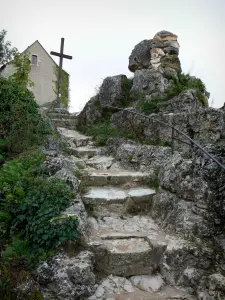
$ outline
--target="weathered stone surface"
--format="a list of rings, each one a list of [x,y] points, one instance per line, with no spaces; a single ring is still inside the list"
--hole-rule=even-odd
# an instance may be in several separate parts
[[[150,64],[151,57],[150,52],[151,48],[152,40],[144,40],[135,46],[129,58],[129,65],[128,67],[131,72],[135,72],[136,70],[145,69],[149,68]]]
[[[117,106],[121,104],[125,99],[123,87],[123,80],[128,78],[124,75],[116,75],[118,76],[114,76],[105,78],[100,89],[99,95],[99,99],[101,107],[106,109],[107,107],[112,106]]]
[[[196,299],[196,298],[190,295],[189,295],[183,291],[176,288],[171,287],[167,287],[160,292],[156,292],[150,291],[152,292],[146,292],[138,290],[133,292],[122,293],[118,295],[110,295],[111,298],[106,298],[106,300],[138,300],[136,299],[143,300],[192,300]]]
[[[170,81],[166,78],[165,78],[161,72],[157,71],[154,69],[142,69],[144,70],[139,70],[135,71],[133,80],[133,84],[130,93],[133,97],[137,97],[136,101],[137,99],[143,97],[143,95],[149,95],[155,93],[164,93],[166,89],[168,89],[171,85]]]
[[[70,206],[62,213],[62,215],[71,216],[76,216],[76,217],[78,221],[78,226],[77,228],[81,238],[85,239],[87,235],[88,230],[87,213],[83,202],[80,196],[81,195],[77,195],[75,199],[71,202]]]
[[[162,165],[166,162],[167,158],[171,155],[171,149],[168,147],[148,145],[144,145],[138,144],[132,141],[125,141],[121,139],[110,139],[107,144],[109,152],[114,154],[119,163],[120,166],[126,169],[135,170],[148,171],[151,175],[151,169],[156,170]],[[120,119],[116,117],[117,121]],[[122,114],[121,115],[122,120]]]
[[[91,252],[87,251],[84,251],[75,257],[70,258],[65,255],[58,255],[48,262],[43,263],[37,270],[37,274],[39,282],[45,285],[49,291],[53,294],[57,295],[57,299],[62,300],[70,300],[79,299],[90,296],[94,292],[95,288],[95,276],[93,272],[93,256]]]
[[[181,67],[179,59],[177,55],[175,54],[169,54],[171,55],[167,55],[161,58],[161,64],[163,68],[168,68],[168,67],[173,69],[177,71],[179,73],[181,73]]]
[[[22,283],[15,288],[15,292],[17,297],[17,299],[35,299],[36,296],[39,300],[41,298],[39,298],[41,295],[41,290],[40,286],[37,282],[32,279],[28,279]]]
[[[67,128],[59,127],[57,129],[60,134],[62,137],[64,139],[70,143],[68,144],[72,143],[77,147],[87,146],[87,144],[91,141],[91,137],[86,136],[81,134],[77,131],[68,129]]]
[[[110,299],[110,294],[119,294],[125,292],[131,292],[135,291],[135,289],[130,282],[130,281],[125,278],[121,277],[114,276],[110,275],[110,276],[103,280],[98,287],[94,295],[93,295],[86,300],[109,299]]]
[[[79,181],[75,175],[69,170],[65,168],[62,168],[54,174],[54,177],[58,178],[64,181],[70,185],[72,189],[76,192],[79,190]]]
[[[198,288],[198,293],[197,291],[198,299],[207,300],[211,300],[216,299],[220,300],[225,299],[225,278],[222,274],[218,273],[215,273],[205,278],[205,280],[201,282],[201,284]]]
[[[141,290],[149,292],[154,291],[159,291],[165,283],[160,275],[150,276],[143,275],[141,276],[134,276],[130,278],[130,280],[133,285]]]
[[[60,155],[54,157],[48,156],[45,161],[44,164],[46,171],[49,172],[49,175],[53,175],[58,171],[63,168],[70,170],[70,171],[78,169],[77,168],[76,164],[76,160],[73,156],[67,157],[61,154],[58,154]]]
[[[153,41],[159,41],[170,40],[177,41],[177,35],[174,34],[168,31],[162,30],[164,31],[161,31],[155,34],[154,39],[153,37]]]
[[[112,170],[96,170],[94,171],[90,171],[89,175],[84,175],[84,179],[87,185],[92,186],[116,185],[120,185],[121,186],[125,185],[129,187],[137,186],[137,184],[145,183],[147,178],[147,173],[135,172]]]
[[[77,117],[78,121],[78,126],[87,126],[92,124],[96,122],[101,119],[102,115],[102,110],[99,99],[99,95],[95,95],[97,96],[92,97],[86,104],[83,109]]]

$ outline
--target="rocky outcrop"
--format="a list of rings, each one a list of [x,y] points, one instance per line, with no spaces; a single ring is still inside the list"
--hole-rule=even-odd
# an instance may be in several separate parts
[[[144,69],[153,68],[156,70],[160,70],[161,72],[166,71],[172,71],[181,72],[181,68],[180,63],[178,56],[179,52],[179,45],[177,41],[177,36],[171,32],[165,31],[161,31],[156,34],[152,40],[145,40],[136,45],[131,54],[129,58],[129,70],[133,72]]]
[[[116,75],[118,76],[114,76],[105,78],[100,89],[99,95],[99,99],[102,109],[106,109],[110,106],[120,106],[123,102],[125,99],[123,86],[124,80],[127,80],[127,77],[124,75]]]
[[[96,95],[89,100],[81,112],[78,116],[78,126],[88,126],[100,120],[102,116],[102,110],[99,99],[99,95]]]
[[[58,255],[54,257],[51,261],[43,263],[37,270],[37,277],[39,282],[45,287],[43,291],[43,295],[49,300],[51,296],[57,295],[57,299],[62,300],[70,300],[86,298],[95,291],[96,286],[95,285],[96,280],[93,271],[93,266],[94,260],[92,253],[88,251],[84,251],[74,257],[69,257],[65,255]]]
[[[163,95],[164,91],[170,87],[171,87],[171,83],[168,79],[164,77],[162,73],[153,69],[141,69],[143,70],[139,70],[135,71],[134,77],[133,80],[133,84],[130,93],[133,98],[137,101],[139,98],[143,98],[143,95],[151,95],[151,97],[155,97],[156,95],[161,96],[159,95]]]

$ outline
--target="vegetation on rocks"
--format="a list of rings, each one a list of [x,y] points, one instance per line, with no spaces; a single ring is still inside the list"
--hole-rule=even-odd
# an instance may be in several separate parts
[[[154,113],[158,113],[160,110],[160,104],[164,103],[174,97],[178,95],[182,92],[189,89],[193,89],[196,90],[198,100],[199,100],[203,107],[208,107],[208,100],[206,95],[208,94],[208,93],[204,84],[201,80],[201,79],[191,76],[188,74],[178,74],[177,77],[176,77],[172,75],[167,75],[167,78],[173,80],[173,84],[171,88],[170,88],[165,91],[165,95],[164,97],[160,97],[154,98],[148,101],[149,100],[144,100],[144,99],[139,102],[138,107],[140,109],[144,112],[148,114]],[[139,97],[142,98],[144,97]]]

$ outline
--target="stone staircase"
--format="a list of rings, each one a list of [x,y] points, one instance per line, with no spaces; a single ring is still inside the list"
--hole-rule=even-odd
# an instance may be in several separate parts
[[[91,138],[83,135],[67,126],[67,121],[60,121],[56,121],[56,125],[61,124],[57,129],[61,136],[67,140],[70,149],[74,156],[78,157],[85,167],[81,170],[83,174],[83,180],[88,190],[83,196],[83,201],[89,216],[89,222],[90,234],[87,240],[88,247],[95,255],[95,266],[98,276],[102,279],[94,295],[88,298],[89,300],[102,299],[112,300],[117,299],[152,299],[156,300],[170,299],[191,300],[195,299],[183,290],[167,285],[162,277],[170,271],[168,270],[161,275],[162,263],[166,252],[173,255],[185,242],[174,236],[170,236],[161,231],[159,227],[149,215],[152,197],[157,193],[146,185],[149,174],[124,170],[119,168],[113,157],[101,155],[101,149],[94,146]]]

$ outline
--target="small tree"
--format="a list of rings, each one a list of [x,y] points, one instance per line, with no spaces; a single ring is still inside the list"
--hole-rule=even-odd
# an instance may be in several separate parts
[[[17,54],[17,48],[11,48],[11,42],[7,41],[5,41],[5,36],[6,38],[7,31],[3,29],[4,30],[0,31],[0,66],[6,63],[12,59],[15,54],[16,52]]]
[[[29,75],[30,69],[31,71],[30,56],[28,52],[25,52],[21,54],[17,52],[15,55],[13,60],[12,63],[16,70],[13,75],[10,76],[10,78],[24,88],[30,87],[34,86],[34,83],[30,80]]]

